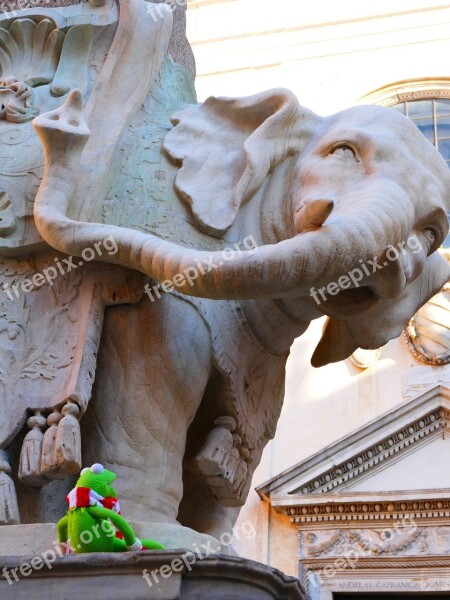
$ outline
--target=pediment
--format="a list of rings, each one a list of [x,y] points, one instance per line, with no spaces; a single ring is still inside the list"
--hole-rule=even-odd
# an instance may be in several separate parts
[[[413,399],[399,405],[325,448],[269,480],[256,489],[261,498],[271,503],[274,508],[291,516],[294,520],[307,522],[310,517],[320,521],[322,516],[330,520],[335,513],[354,514],[355,518],[361,512],[363,518],[373,512],[383,514],[402,508],[403,512],[418,508],[412,499],[423,499],[423,510],[435,506],[441,510],[450,509],[450,470],[446,468],[447,461],[445,457],[450,455],[450,389],[439,385]]]
[[[384,466],[382,462],[378,469],[371,469],[370,476],[359,480],[355,480],[348,485],[346,489],[356,492],[386,492],[419,490],[432,490],[440,488],[450,489],[450,469],[443,468],[445,457],[450,455],[450,438],[439,435],[438,437],[429,436],[425,443],[412,448],[412,452],[400,454],[398,460],[392,461],[387,461]]]

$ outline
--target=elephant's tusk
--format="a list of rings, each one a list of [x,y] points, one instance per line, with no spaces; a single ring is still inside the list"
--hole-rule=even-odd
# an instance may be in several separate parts
[[[331,200],[325,200],[321,199],[310,202],[301,208],[297,214],[294,221],[296,232],[302,233],[319,229],[324,223],[334,208],[334,202]]]

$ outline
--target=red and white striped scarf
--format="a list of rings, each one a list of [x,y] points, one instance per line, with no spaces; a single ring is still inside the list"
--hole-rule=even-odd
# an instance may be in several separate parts
[[[100,505],[119,514],[120,514],[120,505],[118,499],[109,497],[104,498],[93,490],[85,487],[75,487],[66,497],[66,499],[69,504],[69,509],[77,508]]]
[[[112,510],[121,516],[120,505],[118,499],[110,497],[103,497],[90,488],[82,487],[76,487],[66,496],[66,500],[69,504],[69,509],[82,508],[92,506],[102,506],[107,509]],[[116,537],[123,539],[123,535],[120,531],[116,531]]]

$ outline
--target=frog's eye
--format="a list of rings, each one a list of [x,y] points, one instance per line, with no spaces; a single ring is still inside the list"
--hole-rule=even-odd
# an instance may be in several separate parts
[[[83,475],[89,471],[91,469],[87,468],[83,468],[80,474]]]
[[[95,474],[102,474],[104,471],[104,466],[98,463],[95,463],[95,464],[91,466],[90,471]]]

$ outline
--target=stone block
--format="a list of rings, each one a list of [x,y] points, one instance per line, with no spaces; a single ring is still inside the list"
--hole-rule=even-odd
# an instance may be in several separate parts
[[[22,598],[37,600],[58,599],[63,600],[78,597],[100,600],[211,600],[305,600],[304,590],[298,580],[284,575],[276,569],[241,558],[218,556],[203,558],[180,550],[171,552],[165,551],[73,555],[55,559],[49,554],[30,556],[0,558],[0,570],[4,576],[0,579],[0,596],[2,600],[15,600]]]

